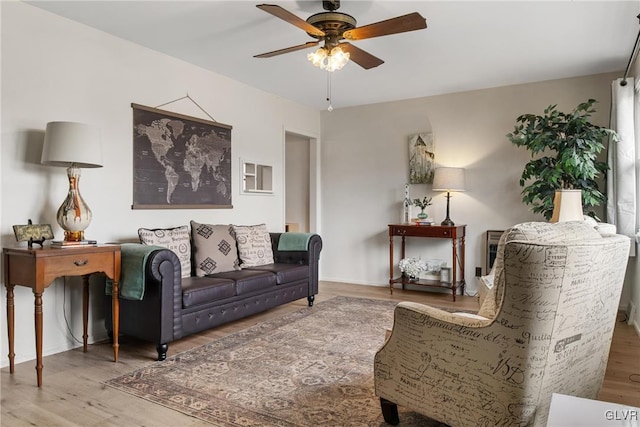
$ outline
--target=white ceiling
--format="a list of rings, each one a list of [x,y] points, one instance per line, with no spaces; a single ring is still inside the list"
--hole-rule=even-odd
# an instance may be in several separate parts
[[[385,61],[381,66],[366,71],[351,61],[344,69],[332,73],[332,104],[336,108],[538,81],[625,70],[639,29],[640,1],[478,1],[394,1],[342,0],[340,11],[354,16],[360,26],[416,11],[426,18],[428,29],[358,41],[352,43]],[[271,93],[320,109],[326,109],[327,73],[311,65],[305,57],[313,48],[264,59],[253,58],[254,55],[313,41],[304,31],[255,7],[262,0],[250,1],[28,1],[33,5],[218,73]],[[279,5],[303,19],[323,10],[321,1],[264,1]]]

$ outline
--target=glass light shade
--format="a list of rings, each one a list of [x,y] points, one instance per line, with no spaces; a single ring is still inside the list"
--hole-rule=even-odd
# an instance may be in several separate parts
[[[327,48],[321,47],[314,52],[307,55],[308,60],[315,66],[327,71],[331,72],[342,69],[348,62],[350,58],[350,53],[344,51],[338,46],[336,46],[327,54]]]
[[[323,61],[324,61],[327,56],[327,54],[326,50],[322,47],[320,47],[314,52],[307,55],[308,60],[315,66],[321,68],[322,68]]]
[[[65,232],[65,241],[80,241],[84,239],[84,231],[91,222],[92,215],[91,211],[80,194],[79,183],[81,168],[94,168],[102,166],[102,151],[99,131],[95,128],[81,123],[65,122],[51,122],[47,124],[42,155],[41,163],[47,165],[67,167],[67,174],[69,181],[69,190],[67,196],[57,212],[57,222]]]

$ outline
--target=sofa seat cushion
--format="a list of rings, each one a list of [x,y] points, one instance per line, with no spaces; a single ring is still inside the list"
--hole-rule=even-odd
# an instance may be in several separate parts
[[[234,280],[236,287],[236,293],[238,296],[254,292],[273,287],[276,285],[276,275],[268,271],[248,270],[242,270],[238,271],[234,271],[216,274],[212,277]]]
[[[266,265],[247,268],[247,270],[253,270],[268,271],[276,275],[276,281],[277,285],[285,284],[303,280],[308,280],[309,276],[309,269],[308,265],[294,264],[275,263]]]
[[[235,282],[231,279],[208,276],[199,278],[195,277],[187,278],[182,278],[182,302],[183,308],[186,308],[216,301],[235,296],[236,292]]]

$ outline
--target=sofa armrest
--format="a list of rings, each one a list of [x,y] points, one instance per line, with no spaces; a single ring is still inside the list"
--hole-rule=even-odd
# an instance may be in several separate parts
[[[319,260],[322,247],[322,238],[317,234],[312,234],[308,242],[307,251],[279,251],[278,246],[280,238],[285,233],[270,233],[273,253],[275,263],[294,264],[309,265],[309,297],[318,293]]]
[[[159,344],[170,342],[182,337],[182,317],[181,312],[182,300],[181,268],[179,259],[173,251],[166,249],[159,249],[150,253],[147,258],[145,268],[144,296],[142,300],[131,300],[120,298],[120,329],[122,333]],[[107,309],[105,313],[105,323],[107,330],[111,331],[111,300],[107,298]]]
[[[155,251],[148,257],[146,269],[148,274],[146,286],[159,287],[158,296],[161,302],[160,309],[160,320],[163,331],[172,331],[172,337],[169,342],[182,337],[182,294],[181,271],[181,262],[177,256],[173,251],[166,249]],[[161,337],[160,342],[168,342]]]
[[[308,264],[318,263],[322,246],[322,240],[320,236],[316,234],[311,235],[306,251],[279,251],[278,249],[280,237],[285,233],[270,233],[273,253],[275,263],[296,264]]]

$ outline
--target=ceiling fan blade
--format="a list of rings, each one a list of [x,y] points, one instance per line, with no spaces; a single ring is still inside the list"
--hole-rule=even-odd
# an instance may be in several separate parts
[[[426,20],[419,13],[415,12],[409,14],[371,24],[349,30],[343,33],[343,38],[350,40],[359,40],[376,37],[406,32],[423,29],[427,28]]]
[[[304,44],[278,50],[257,55],[253,56],[256,58],[267,58],[282,54],[304,49],[318,45],[320,41],[311,41]]]
[[[316,27],[308,23],[304,20],[283,8],[277,5],[265,4],[259,4],[261,5],[256,5],[256,7],[281,19],[287,22],[300,28],[306,32],[313,35],[321,37],[326,35],[323,31]]]
[[[384,63],[384,61],[365,51],[347,42],[344,42],[339,44],[339,45],[344,52],[348,52],[350,55],[350,59],[365,69],[368,69],[376,67]]]

